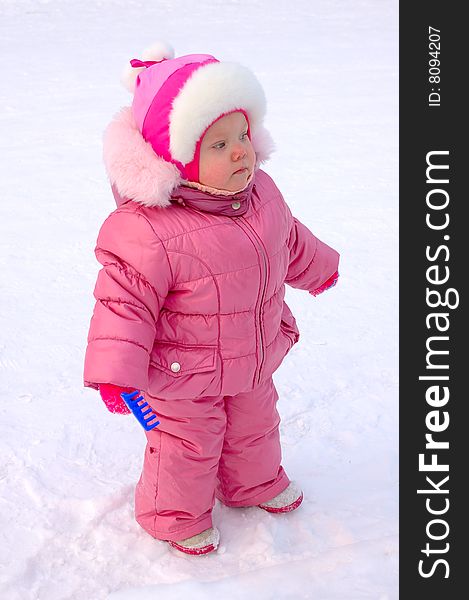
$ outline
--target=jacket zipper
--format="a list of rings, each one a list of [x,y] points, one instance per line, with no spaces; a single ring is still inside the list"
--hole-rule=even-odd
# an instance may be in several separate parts
[[[254,377],[254,385],[258,385],[260,382],[262,369],[265,357],[264,346],[264,336],[262,318],[262,313],[268,276],[268,261],[264,246],[260,238],[253,228],[244,217],[241,216],[234,220],[245,232],[248,237],[255,245],[258,252],[262,258],[261,265],[261,295],[257,317],[259,325],[259,332],[260,342],[259,346],[260,350],[260,358],[258,370]],[[252,234],[252,236],[246,231],[245,227],[247,227]],[[241,220],[244,225],[241,225]]]

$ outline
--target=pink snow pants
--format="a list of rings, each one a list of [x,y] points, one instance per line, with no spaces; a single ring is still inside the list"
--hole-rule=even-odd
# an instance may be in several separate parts
[[[287,488],[289,480],[281,465],[281,452],[278,427],[280,420],[276,407],[278,395],[271,377],[253,390],[233,396],[203,397],[187,400],[164,400],[151,397],[146,398],[159,416],[160,424],[153,431],[146,432],[147,440],[142,474],[136,488],[135,499],[135,512],[137,521],[149,534],[158,539],[176,541],[193,536],[212,526],[212,511],[216,497],[225,505],[233,507],[255,506],[271,499]]]

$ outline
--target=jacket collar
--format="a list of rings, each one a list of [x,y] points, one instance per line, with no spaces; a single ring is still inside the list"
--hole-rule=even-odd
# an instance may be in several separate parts
[[[255,174],[245,188],[238,192],[228,192],[191,183],[182,184],[174,190],[171,195],[171,202],[176,203],[205,212],[220,215],[231,216],[235,217],[245,214],[250,207],[251,197],[255,181]]]

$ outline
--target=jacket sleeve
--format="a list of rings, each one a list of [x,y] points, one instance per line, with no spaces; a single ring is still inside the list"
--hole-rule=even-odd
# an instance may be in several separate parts
[[[89,329],[84,371],[84,386],[96,389],[101,382],[146,391],[148,384],[148,371],[150,356],[155,337],[155,328],[161,307],[171,285],[172,276],[166,250],[146,218],[138,213],[115,211],[104,223],[99,234],[95,254],[102,267],[98,275],[94,293],[96,301]]]
[[[306,290],[311,294],[315,296],[336,284],[338,276],[339,253],[320,240],[303,224],[297,218],[293,217],[289,235],[288,244],[290,252],[288,272],[285,282],[295,288]]]

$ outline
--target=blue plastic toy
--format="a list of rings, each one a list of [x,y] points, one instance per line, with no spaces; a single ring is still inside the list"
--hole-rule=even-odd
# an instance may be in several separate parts
[[[120,394],[123,400],[145,430],[150,431],[160,424],[156,415],[137,389],[135,391],[127,393],[124,392]]]

